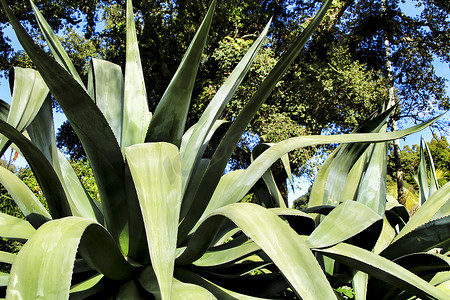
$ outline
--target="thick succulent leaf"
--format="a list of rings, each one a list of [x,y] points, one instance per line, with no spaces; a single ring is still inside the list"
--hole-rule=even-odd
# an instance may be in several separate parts
[[[375,223],[380,220],[380,216],[371,209],[361,203],[353,201],[346,201],[338,206],[327,216],[323,220],[320,224],[309,237],[306,242],[310,248],[319,248],[328,247],[348,239],[352,237],[371,226]]]
[[[30,0],[31,5],[41,32],[46,40],[48,46],[56,61],[62,66],[82,85],[84,85],[79,75],[69,57],[65,51],[59,39],[50,27],[43,16],[33,2]]]
[[[52,218],[47,211],[42,204],[28,187],[17,177],[12,173],[6,169],[0,166],[0,183],[4,186],[20,209],[29,222],[36,228]]]
[[[35,232],[35,230],[31,224],[24,220],[5,214],[0,212],[0,237],[17,240],[26,240],[30,238]]]
[[[352,285],[355,295],[355,299],[358,300],[364,300],[366,299],[367,291],[368,278],[368,274],[360,271],[355,271],[352,278]]]
[[[207,204],[207,200],[213,193],[215,187],[219,181],[232,153],[241,137],[251,120],[265,100],[267,99],[277,83],[291,65],[318,25],[325,14],[332,1],[326,1],[322,6],[320,10],[305,30],[301,33],[262,83],[236,119],[234,121],[219,145],[211,160],[211,162],[203,178],[201,186],[197,193],[196,199],[198,203],[194,203],[191,218],[185,220],[181,225],[181,237],[188,233],[200,216],[201,212]]]
[[[176,72],[159,103],[155,111],[147,133],[146,142],[169,142],[179,147],[181,142],[184,131],[193,88],[203,49],[207,39],[214,12],[216,1],[214,0],[211,4],[209,9],[201,25],[188,48]]]
[[[224,175],[219,182],[216,189],[203,214],[201,220],[205,219],[208,215],[216,209],[220,208],[232,203],[235,203],[241,199],[235,199],[227,198],[226,196],[233,187],[240,176],[245,170],[235,170]],[[201,221],[196,225],[198,226]],[[223,201],[227,199],[229,201]]]
[[[276,201],[278,207],[285,208],[286,208],[286,204],[278,188],[272,173],[271,169],[269,168],[263,175],[262,177],[272,198]],[[251,161],[253,161],[257,157],[263,152],[272,146],[274,144],[270,144],[265,143],[257,145],[252,151],[251,156]],[[284,157],[288,154],[286,152],[286,154],[282,156]],[[286,163],[286,161],[283,162]]]
[[[433,217],[440,209],[443,205],[447,203],[450,198],[450,182],[442,187],[431,196],[414,214],[405,226],[399,233],[394,240],[394,242],[398,240],[408,233],[422,225],[430,221]]]
[[[203,267],[223,265],[231,263],[242,259],[251,255],[261,249],[258,245],[253,242],[248,242],[241,245],[227,249],[218,250],[214,251],[207,251],[201,258],[194,262],[194,265]]]
[[[191,179],[186,190],[183,198],[182,205],[180,213],[180,220],[186,217],[193,202],[196,192],[198,189],[202,179],[202,177],[208,166],[210,161],[209,159],[201,159],[198,163]]]
[[[448,299],[448,296],[444,293],[416,275],[391,261],[364,249],[344,243],[340,243],[332,247],[323,249],[313,249],[328,256],[355,269],[359,270],[384,281],[401,289],[406,290],[420,297],[440,299]]]
[[[379,254],[390,245],[394,238],[396,234],[395,230],[391,225],[386,217],[384,217],[383,220],[383,226],[381,232],[375,245],[372,252]]]
[[[131,145],[144,142],[150,120],[150,115],[148,103],[138,45],[132,4],[132,0],[127,0],[126,25],[126,60],[125,73],[124,96],[124,113],[123,120],[122,149]]]
[[[122,142],[122,132],[124,112],[124,82],[121,67],[108,61],[97,59],[92,59],[90,66],[88,91],[92,98],[103,113],[115,135],[118,142],[120,145]]]
[[[221,113],[237,89],[247,73],[260,48],[262,47],[270,24],[270,22],[268,23],[258,38],[253,44],[215,95],[203,113],[195,128],[193,133],[186,146],[186,151],[182,154],[183,177],[183,186],[185,186],[190,179],[194,167],[203,155],[201,149],[203,144]]]
[[[7,298],[35,299],[44,295],[50,299],[67,299],[69,295],[72,273],[76,253],[79,246],[82,255],[96,268],[112,279],[119,280],[126,278],[130,275],[131,267],[125,260],[108,233],[104,228],[90,220],[77,217],[69,217],[61,219],[50,221],[41,226],[22,248],[17,256],[11,271],[11,280],[8,286]]]
[[[382,252],[381,255],[390,259],[392,259],[412,253],[427,251],[431,249],[440,247],[440,245],[450,241],[450,216],[448,216],[443,218],[431,221],[417,228],[397,239]]]
[[[216,299],[231,300],[264,300],[265,298],[254,297],[231,291],[226,289],[207,280],[203,278],[197,274],[192,272],[185,269],[177,268],[179,269],[175,269],[175,277],[182,281],[192,283],[205,288],[215,295]]]
[[[336,205],[341,201],[348,200],[350,191],[346,191],[346,187],[348,190],[353,184],[352,180],[359,182],[366,163],[363,153],[367,152],[368,144],[350,144],[348,145],[340,145],[329,157],[319,171],[312,186],[311,195],[308,207],[318,206],[323,204]],[[360,133],[379,132],[387,120],[390,114],[395,107],[394,106],[389,109],[376,116],[373,116],[354,131],[354,133]]]
[[[157,277],[163,299],[170,299],[177,238],[178,222],[182,198],[181,193],[181,161],[178,149],[175,145],[167,143],[147,143],[127,147],[125,151],[126,156],[136,188],[143,217],[152,264]]]
[[[118,292],[114,297],[114,299],[118,300],[139,299],[144,299],[144,297],[139,290],[138,285],[133,281],[135,280],[130,280],[122,285],[119,290]],[[150,297],[150,295],[147,296]]]
[[[303,147],[321,144],[336,143],[381,142],[400,138],[407,135],[425,128],[436,119],[401,131],[394,132],[380,133],[349,134],[330,136],[305,136],[293,138],[280,142],[274,145],[269,149],[263,152],[245,171],[236,181],[234,188],[225,196],[230,199],[242,199],[256,182],[274,162],[286,153],[295,149]],[[193,221],[194,215],[192,214],[189,221]],[[197,209],[202,209],[199,201]],[[179,230],[182,234],[183,227]],[[203,197],[201,200],[206,201]]]
[[[46,198],[50,212],[53,218],[57,218],[71,215],[70,208],[61,183],[56,173],[51,165],[39,149],[35,146],[24,136],[22,134],[7,123],[0,120],[0,132],[12,141],[19,148],[26,158],[38,181],[46,197]]]
[[[199,275],[212,282],[220,285],[220,286],[239,293],[252,296],[263,297],[270,297],[286,290],[290,286],[279,272],[256,274],[249,274],[241,275],[243,274],[231,275],[212,272],[199,269],[198,271]]]
[[[14,85],[10,109],[6,122],[21,132],[30,124],[40,109],[48,94],[49,90],[39,73],[35,70],[16,67],[14,69],[14,75],[10,74],[10,76],[14,76]],[[1,138],[0,145],[0,152],[3,153],[6,148],[8,140],[0,137]]]
[[[0,262],[9,264],[13,264],[14,260],[15,260],[16,254],[8,253],[10,252],[0,251]]]
[[[387,163],[387,143],[378,143],[374,145],[367,167],[365,170],[358,188],[358,193],[356,201],[365,205],[375,211],[379,216],[383,216],[384,214],[386,202],[386,185]]]
[[[6,121],[9,113],[10,105],[6,102],[0,99],[0,120]]]
[[[103,274],[98,274],[78,284],[72,286],[70,290],[70,294],[88,290],[89,289],[95,286],[104,276]]]
[[[92,100],[83,86],[57,62],[35,43],[22,26],[4,0],[0,0],[4,10],[12,25],[21,44],[34,63],[61,107],[76,133],[80,139],[91,163],[102,201],[103,211],[105,215],[105,223],[115,240],[119,241],[124,252],[128,246],[127,218],[123,218],[123,211],[127,210],[126,193],[123,183],[124,177],[124,162],[120,148],[110,127],[102,113]]]
[[[85,190],[79,178],[64,155],[57,149],[56,145],[53,120],[51,99],[47,99],[44,103],[33,121],[27,129],[29,135],[32,142],[40,149],[47,159],[52,165],[60,180],[68,200],[72,215],[89,218],[103,224],[103,216],[93,201]]]
[[[221,224],[227,219],[232,221],[266,253],[277,266],[293,288],[304,299],[337,299],[319,265],[306,244],[286,223],[275,214],[257,205],[248,203],[235,203],[218,209],[206,219],[194,234],[185,251],[177,259],[177,264],[188,264],[200,258],[209,246]],[[279,247],[283,247],[283,251],[279,251]]]
[[[315,228],[315,223],[314,218],[307,214],[303,212],[296,209],[286,208],[270,208],[269,210],[279,216],[280,216],[287,221],[291,228],[295,230],[297,234],[304,235],[308,235],[312,233]]]
[[[430,276],[430,274],[435,275],[439,272],[444,271],[450,271],[450,257],[443,255],[435,253],[414,253],[398,258],[393,261],[408,270],[421,277],[424,277],[425,275]]]
[[[185,299],[217,299],[209,291],[201,286],[189,283],[185,283],[173,278],[172,287],[172,292],[171,299],[176,299],[180,300]],[[147,267],[147,268],[143,270],[139,276],[139,281],[144,289],[150,293],[158,300],[162,299],[161,295],[155,275],[151,267]]]

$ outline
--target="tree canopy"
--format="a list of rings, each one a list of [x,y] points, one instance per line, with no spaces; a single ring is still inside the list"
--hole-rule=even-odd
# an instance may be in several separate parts
[[[438,76],[433,65],[435,59],[450,64],[450,6],[446,0],[421,0],[402,2],[398,0],[361,1],[357,0],[336,0],[316,33],[252,122],[248,130],[267,142],[275,142],[294,135],[348,132],[373,112],[387,104],[390,86],[394,84],[396,100],[401,103],[394,119],[422,121],[450,107],[450,102],[445,90],[445,79]],[[230,102],[222,118],[232,121],[241,108],[299,31],[303,29],[319,6],[319,0],[258,0],[242,1],[218,1],[215,17],[196,83],[189,123],[193,126],[212,96],[272,16],[271,31],[266,45],[253,65],[245,85]],[[208,1],[195,2],[183,0],[171,1],[154,0],[134,2],[138,39],[146,81],[149,106],[152,112],[166,88],[207,9]],[[61,37],[77,68],[86,74],[86,56],[98,56],[123,66],[125,55],[125,1],[76,0],[76,1],[35,1],[53,28],[64,30]],[[1,65],[4,70],[19,60],[5,37],[0,37]],[[62,127],[59,134],[59,143],[74,157],[81,156],[68,128]],[[11,4],[16,14],[33,29],[37,27],[29,13],[28,1],[22,0]],[[294,171],[309,160],[316,149],[308,149],[294,155]],[[405,12],[405,7],[417,6],[417,15]],[[392,80],[388,77],[387,59],[392,63]],[[385,56],[386,40],[390,43],[390,57]],[[250,146],[243,141],[242,154]],[[448,123],[440,123],[444,129]],[[3,16],[0,22],[6,22]]]

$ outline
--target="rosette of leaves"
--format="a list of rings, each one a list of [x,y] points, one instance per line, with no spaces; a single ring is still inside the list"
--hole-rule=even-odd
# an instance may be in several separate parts
[[[378,222],[381,215],[359,201],[347,201],[333,209],[329,206],[314,208],[311,213],[330,212],[319,225],[309,213],[286,208],[271,177],[270,166],[280,158],[286,159],[286,153],[297,148],[326,143],[356,143],[385,142],[425,128],[427,123],[396,133],[365,133],[336,136],[311,136],[294,138],[272,145],[262,145],[254,152],[254,159],[248,168],[224,174],[227,162],[251,119],[309,38],[326,12],[331,1],[325,2],[321,9],[269,74],[232,124],[224,124],[218,117],[240,84],[264,41],[268,24],[213,98],[196,124],[186,131],[185,124],[196,73],[213,15],[214,1],[188,49],[177,71],[153,114],[149,112],[137,42],[131,1],[127,1],[127,46],[125,73],[117,65],[98,59],[92,60],[87,85],[83,83],[55,35],[32,3],[38,23],[51,51],[52,57],[36,45],[14,16],[4,0],[0,1],[22,45],[39,71],[16,69],[13,100],[10,108],[2,106],[0,128],[5,147],[11,142],[21,151],[36,176],[48,204],[48,211],[19,179],[1,168],[1,182],[8,190],[25,216],[26,221],[0,213],[0,235],[5,238],[25,243],[17,255],[1,251],[0,261],[12,264],[11,272],[0,277],[8,299],[86,299],[141,299],[269,299],[273,298],[336,299],[336,294],[322,267],[324,261],[316,258],[317,253],[349,259],[370,253],[362,247],[344,242]],[[92,168],[100,197],[100,203],[91,199],[68,162],[55,146],[49,92],[58,102],[82,143]],[[442,298],[446,296],[442,291],[418,276],[383,257],[371,253],[377,259],[350,265],[420,296]],[[342,234],[333,237],[325,228],[341,217],[354,224]],[[238,202],[253,189],[258,189],[260,205]],[[204,156],[207,147],[210,155]]]

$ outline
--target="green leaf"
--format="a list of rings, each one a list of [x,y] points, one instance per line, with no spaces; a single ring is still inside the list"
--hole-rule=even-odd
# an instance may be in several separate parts
[[[408,233],[422,225],[430,221],[433,217],[448,200],[450,197],[450,182],[442,187],[431,196],[414,214],[404,227],[395,238],[394,242],[398,240]]]
[[[209,9],[201,25],[188,48],[176,72],[159,103],[155,111],[147,133],[146,142],[168,142],[180,147],[182,137],[184,130],[196,76],[202,54],[203,49],[207,39],[214,12],[216,1],[212,1]]]
[[[217,231],[227,218],[235,224],[263,250],[272,260],[299,295],[304,299],[336,299],[335,295],[319,265],[306,244],[285,222],[272,212],[257,205],[248,203],[235,203],[218,209],[206,219],[194,234],[185,251],[177,259],[177,264],[183,265],[188,264],[198,259],[207,249]],[[281,245],[284,251],[279,251]]]
[[[24,220],[5,214],[0,212],[0,236],[4,238],[10,239],[21,240],[26,240],[32,237],[35,232],[35,230],[31,224]]]
[[[117,280],[127,278],[130,274],[131,268],[120,253],[110,236],[104,228],[90,220],[77,217],[69,217],[61,219],[50,221],[41,226],[22,248],[16,258],[11,270],[11,278],[15,278],[8,285],[7,298],[35,299],[44,295],[49,299],[68,299],[73,267],[76,253],[79,246],[82,255],[96,268],[102,271],[105,275]],[[106,251],[108,255],[104,256]]]
[[[242,259],[246,257],[251,255],[261,249],[258,245],[253,242],[248,242],[241,245],[227,249],[223,249],[217,250],[212,249],[208,251],[199,259],[192,264],[199,266],[205,267],[210,266],[215,266],[228,264]]]
[[[27,69],[15,67],[14,70],[14,75],[10,73],[10,76],[14,76],[14,85],[11,104],[6,122],[15,128],[20,132],[27,128],[37,114],[48,94],[49,90],[39,73],[32,69]],[[0,152],[2,153],[7,148],[4,148],[8,140],[3,137],[0,142]]]
[[[442,299],[448,299],[447,295],[424,280],[414,274],[391,261],[364,249],[344,243],[340,243],[332,247],[324,249],[313,249],[316,251],[332,258],[351,267],[371,275],[401,289],[406,290],[420,297]]]
[[[47,211],[42,204],[28,187],[18,178],[12,173],[6,169],[0,166],[0,183],[4,186],[29,222],[36,228],[37,228],[48,220],[52,219],[50,214]]]
[[[143,217],[152,264],[157,277],[163,299],[170,299],[176,247],[178,224],[181,202],[181,161],[177,146],[167,143],[147,143],[126,147],[125,153],[136,188]]]
[[[354,236],[369,227],[373,225],[380,220],[379,215],[366,206],[358,202],[352,201],[346,201],[337,207],[326,216],[320,224],[309,237],[306,242],[310,248],[321,248],[328,247],[348,239]]]
[[[175,269],[175,276],[180,280],[191,283],[201,286],[205,288],[215,295],[218,299],[229,300],[264,300],[265,298],[254,297],[235,292],[228,290],[205,279],[201,277],[197,274],[192,272],[185,269]]]
[[[120,146],[122,142],[122,132],[124,124],[124,84],[122,70],[119,66],[107,61],[98,59],[92,59],[90,66],[89,79],[89,84],[88,88],[90,95],[104,115],[110,126]]]
[[[249,166],[236,182],[235,188],[225,196],[234,199],[242,199],[256,182],[274,162],[286,153],[295,149],[308,146],[312,146],[321,144],[344,143],[382,142],[397,139],[409,134],[419,131],[425,128],[435,120],[435,119],[429,121],[401,131],[380,133],[370,133],[348,134],[329,136],[316,136],[316,135],[296,137],[275,144],[269,149],[265,151],[255,160]]]
[[[33,1],[30,0],[31,5],[41,32],[46,40],[48,46],[56,61],[62,66],[78,81],[80,85],[84,85],[78,73],[75,68],[56,34],[52,30],[47,22],[35,5]]]
[[[336,205],[340,202],[348,199],[354,200],[354,196],[356,192],[357,184],[354,183],[360,181],[367,163],[366,158],[368,152],[369,144],[365,143],[356,144],[340,145],[329,157],[319,171],[312,187],[310,200],[307,207],[312,207],[322,205]],[[393,107],[376,116],[371,116],[371,118],[356,129],[352,133],[371,133],[380,132],[387,120],[390,114],[395,107]]]
[[[124,115],[123,119],[122,148],[135,144],[144,142],[150,120],[150,115],[143,74],[140,58],[132,5],[132,0],[127,0],[126,19],[126,60],[125,73],[124,96]]]
[[[13,264],[14,260],[15,260],[16,254],[8,253],[9,252],[0,251],[0,262],[9,264]]]
[[[236,67],[217,92],[201,116],[186,146],[186,151],[184,151],[182,156],[183,176],[183,187],[185,188],[190,179],[194,167],[201,158],[203,154],[202,146],[213,128],[214,125],[225,107],[237,89],[247,73],[259,50],[262,46],[269,28],[270,21],[256,40]]]
[[[393,243],[386,248],[381,254],[383,256],[391,259],[417,252],[423,252],[438,247],[446,242],[450,241],[450,216],[448,216],[443,218],[431,221],[403,235],[398,239],[396,238]]]
[[[387,143],[376,143],[374,146],[370,156],[368,165],[365,169],[361,182],[359,183],[357,196],[355,200],[358,202],[363,204],[375,211],[380,216],[384,215],[386,200],[386,185],[387,163]]]
[[[19,148],[26,158],[32,169],[46,197],[46,198],[50,212],[53,218],[58,218],[71,215],[70,208],[62,186],[56,173],[46,158],[39,149],[35,146],[24,136],[14,128],[7,123],[0,120],[0,132],[12,141]]]
[[[0,120],[6,121],[9,113],[10,107],[10,105],[6,102],[0,99]]]
[[[33,121],[27,129],[27,131],[34,145],[38,147],[47,158],[52,165],[62,185],[68,200],[72,215],[89,218],[103,224],[103,216],[93,201],[85,190],[79,178],[64,155],[57,149],[56,145],[52,109],[52,104],[51,99],[47,99],[44,103]]]
[[[108,123],[100,110],[92,100],[83,86],[57,62],[35,43],[22,26],[4,0],[0,0],[6,14],[12,25],[21,44],[35,65],[62,109],[82,143],[92,167],[100,195],[105,216],[105,223],[115,240],[119,242],[125,253],[128,246],[128,220],[121,215],[127,210],[126,194],[124,182],[125,174],[124,162],[120,147]]]

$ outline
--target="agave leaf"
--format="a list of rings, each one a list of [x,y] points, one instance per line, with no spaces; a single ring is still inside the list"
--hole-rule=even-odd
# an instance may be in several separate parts
[[[9,274],[1,272],[0,273],[0,286],[5,287],[6,287],[9,281]]]
[[[33,226],[37,228],[48,220],[52,219],[50,214],[47,211],[42,204],[28,187],[18,178],[12,173],[6,169],[0,166],[0,182],[6,189],[10,194],[24,215]]]
[[[443,218],[431,221],[403,235],[398,239],[396,238],[393,243],[386,248],[381,254],[383,256],[391,259],[413,253],[426,251],[439,246],[450,240],[450,216],[448,216]]]
[[[185,269],[175,269],[175,276],[180,280],[191,283],[201,286],[205,288],[215,295],[218,299],[229,300],[263,300],[267,298],[254,297],[246,295],[228,290],[207,280],[203,278],[197,274],[192,272]]]
[[[172,144],[166,143],[147,143],[131,146],[126,148],[125,153],[136,188],[145,226],[149,248],[151,261],[157,277],[163,299],[169,299],[171,294],[171,289],[176,248],[178,222],[181,204],[181,162],[178,148]]]
[[[16,254],[8,253],[10,252],[0,251],[0,262],[8,264],[13,264],[14,260],[15,260]]]
[[[262,177],[268,189],[271,196],[276,202],[279,206],[277,207],[286,208],[286,204],[278,188],[272,173],[271,169],[269,168],[263,175]],[[263,143],[258,145],[253,149],[253,150],[251,154],[251,161],[253,161],[257,157],[263,152],[272,146],[274,144]],[[287,152],[286,154],[282,156],[282,158],[287,156]],[[287,163],[289,166],[289,161]],[[284,163],[286,163],[286,162],[285,160]]]
[[[92,59],[90,66],[88,91],[92,98],[103,113],[115,135],[117,141],[121,146],[122,140],[122,131],[124,124],[124,84],[122,70],[119,66],[107,61],[98,59]]]
[[[123,120],[122,149],[131,145],[144,142],[145,137],[150,121],[150,115],[148,105],[144,79],[140,58],[132,5],[132,0],[127,0],[126,27],[126,60],[125,73],[124,96],[124,113]]]
[[[386,200],[386,184],[387,162],[387,142],[383,143],[378,143],[374,145],[368,164],[358,188],[358,195],[356,201],[363,204],[372,209],[380,216],[384,215]]]
[[[394,260],[395,263],[398,264],[408,270],[421,277],[428,277],[431,275],[433,276],[442,271],[450,271],[450,259],[448,256],[435,253],[413,253],[399,258]]]
[[[75,293],[87,290],[91,288],[97,284],[104,276],[103,274],[98,274],[78,284],[72,286],[70,290],[70,294]]]
[[[50,27],[38,9],[35,5],[33,1],[30,0],[30,2],[40,29],[46,41],[48,46],[56,61],[62,66],[78,81],[80,85],[84,85],[79,75],[69,57],[65,51],[59,39]]]
[[[329,136],[304,136],[292,138],[278,143],[274,145],[269,149],[265,151],[255,160],[251,164],[239,178],[236,182],[234,189],[229,192],[226,196],[232,199],[242,199],[256,182],[274,162],[286,153],[295,149],[308,146],[312,146],[320,144],[339,143],[381,142],[401,138],[401,137],[423,129],[433,122],[435,119],[429,121],[401,131],[380,133],[371,133],[349,134]]]
[[[208,215],[216,209],[220,208],[232,203],[235,203],[241,199],[233,199],[226,197],[226,196],[233,187],[240,176],[245,170],[235,170],[224,175],[221,179],[217,187],[202,216],[201,220],[205,219]],[[201,221],[196,225],[198,226]],[[223,200],[229,200],[227,202]]]
[[[433,160],[429,149],[426,142],[425,142],[422,137],[420,145],[420,156],[419,165],[414,177],[419,187],[419,202],[421,206],[439,187],[437,181],[436,172],[434,166]],[[427,161],[429,167],[427,173]],[[426,154],[423,152],[425,147]],[[429,179],[428,179],[428,171],[429,173]]]
[[[135,280],[130,280],[122,285],[119,290],[117,294],[115,295],[114,299],[120,300],[137,299],[144,299],[144,295],[141,294],[137,285],[134,281]]]
[[[14,86],[11,104],[6,122],[21,132],[28,126],[37,114],[48,94],[49,90],[39,73],[32,69],[27,69],[15,67],[14,69]],[[7,147],[8,139],[0,137],[0,156],[3,154]],[[10,74],[11,78],[13,75]]]
[[[46,158],[39,149],[30,142],[30,141],[14,128],[7,123],[0,120],[0,132],[8,138],[15,144],[16,144],[27,159],[46,197],[46,198],[50,212],[53,218],[57,218],[71,215],[70,208],[67,199],[57,175],[52,167]]]
[[[6,102],[0,99],[0,120],[6,121],[9,113],[10,107],[10,105]]]
[[[309,237],[306,242],[310,248],[319,248],[328,247],[348,239],[354,236],[380,220],[380,217],[373,210],[358,202],[352,201],[346,201],[338,206],[326,216],[317,228],[312,233]]]
[[[429,165],[430,181],[430,187],[428,197],[430,197],[439,187],[438,181],[434,164],[430,150],[426,142],[424,143],[427,154],[427,157]]]
[[[384,258],[371,252],[358,247],[343,243],[340,243],[332,247],[323,249],[313,249],[316,251],[330,257],[355,269],[360,270],[399,288],[410,292],[417,296],[427,298],[446,299],[449,297],[444,293],[416,275],[391,261]]]
[[[430,221],[433,217],[448,200],[450,197],[450,182],[442,187],[431,196],[414,214],[405,226],[394,239],[394,242],[398,240],[408,233],[422,225]]]
[[[230,220],[235,224],[260,247],[271,259],[277,266],[293,288],[304,299],[335,299],[336,297],[319,265],[306,244],[286,223],[273,213],[257,205],[248,203],[234,203],[216,210],[206,219],[194,234],[186,249],[177,259],[177,264],[183,265],[188,264],[200,258],[209,246],[213,239],[215,234],[226,219]],[[277,245],[283,245],[283,251],[280,252]]]
[[[7,298],[18,297],[24,299],[34,299],[44,295],[51,295],[55,299],[68,299],[73,266],[77,250],[79,246],[82,254],[91,263],[106,275],[116,280],[127,278],[131,272],[131,268],[120,253],[107,231],[102,227],[90,220],[77,217],[69,217],[61,219],[50,221],[41,226],[22,248],[17,256],[11,271],[11,278],[16,278],[8,284]],[[96,247],[86,247],[86,244],[91,244]],[[103,254],[107,252],[107,257]]]
[[[200,275],[214,283],[220,284],[220,286],[246,295],[262,297],[270,297],[279,293],[288,288],[288,284],[281,274],[277,272],[278,273],[246,274],[245,275],[239,274],[235,275],[216,273],[213,271],[198,270]]]
[[[24,220],[5,214],[0,212],[0,236],[4,238],[10,239],[21,240],[26,240],[30,238],[35,232],[35,230],[31,224]]]
[[[253,242],[248,242],[241,245],[227,249],[221,250],[212,251],[208,251],[199,259],[192,264],[203,267],[211,266],[215,266],[228,264],[242,259],[253,254],[261,249],[258,245]]]
[[[53,120],[51,99],[47,99],[42,106],[41,109],[27,129],[27,132],[35,146],[39,148],[53,167],[63,187],[68,200],[72,215],[89,218],[103,224],[103,216],[93,201],[85,190],[79,178],[63,154],[57,149],[56,145]]]
[[[176,72],[159,103],[155,111],[147,133],[146,142],[168,142],[180,147],[189,108],[193,88],[203,49],[207,39],[214,12],[216,1],[212,1],[208,11],[204,19],[186,52]]]
[[[203,113],[195,128],[193,133],[186,146],[186,150],[183,154],[182,158],[183,174],[183,186],[185,187],[190,178],[194,167],[203,154],[201,150],[203,144],[206,138],[209,134],[219,116],[241,83],[248,71],[259,50],[262,46],[269,28],[270,22],[269,22],[264,29],[258,38],[253,44],[215,95]]]
[[[395,230],[390,224],[387,218],[385,216],[383,219],[383,226],[381,232],[375,245],[373,249],[373,253],[379,254],[390,245],[394,238],[396,234]]]
[[[124,162],[120,148],[110,127],[102,113],[92,100],[83,86],[57,62],[41,49],[31,38],[14,15],[4,0],[0,0],[6,14],[12,25],[21,44],[34,63],[61,107],[82,143],[91,164],[102,201],[103,211],[105,215],[105,223],[115,240],[119,242],[124,252],[128,246],[128,220],[121,215],[127,210],[126,193],[123,183],[124,177]]]
[[[311,190],[311,195],[308,207],[318,206],[324,204],[335,205],[341,201],[348,200],[352,192],[355,193],[356,188],[352,181],[355,180],[359,181],[362,176],[363,168],[366,162],[363,154],[369,146],[368,144],[350,144],[348,145],[340,145],[329,157],[319,171],[316,177]],[[376,116],[372,116],[369,120],[356,129],[353,133],[358,133],[379,132],[387,120],[390,114],[395,107],[394,106],[389,109]]]
[[[353,275],[352,282],[353,289],[355,294],[355,299],[358,300],[364,300],[366,299],[367,291],[368,278],[368,274],[360,271],[355,271]]]
[[[172,292],[171,299],[189,299],[193,298],[204,299],[217,299],[208,290],[198,285],[193,284],[185,283],[173,278],[172,287]],[[158,288],[156,277],[151,267],[147,267],[140,273],[139,277],[139,281],[144,289],[153,295],[157,300],[161,300],[161,294]]]

